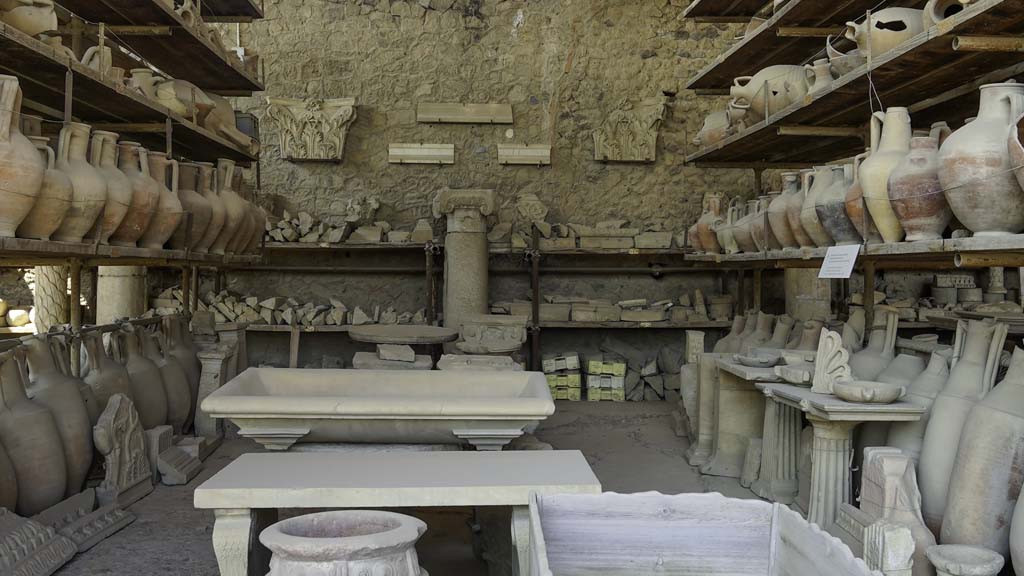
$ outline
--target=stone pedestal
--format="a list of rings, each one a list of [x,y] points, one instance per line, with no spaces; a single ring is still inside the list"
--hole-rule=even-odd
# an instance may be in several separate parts
[[[712,456],[701,468],[700,472],[707,475],[740,478],[750,439],[761,438],[763,432],[765,395],[754,386],[755,380],[775,379],[774,373],[769,369],[749,368],[736,364],[727,358],[718,359],[718,384],[714,391],[715,409]]]
[[[147,295],[146,267],[108,267],[102,266],[98,268],[96,316],[98,324],[107,324],[119,318],[128,317],[135,318],[144,314],[148,308]]]
[[[201,408],[203,400],[226,382],[228,359],[234,356],[234,345],[211,343],[201,343],[198,355],[202,368],[197,401],[197,407],[195,419],[195,434],[205,437],[209,442],[217,442],[223,438],[224,431],[222,421],[208,416]]]
[[[463,318],[469,315],[484,314],[488,313],[488,248],[486,216],[495,210],[494,190],[481,190],[477,189],[457,190],[447,189],[440,192],[434,200],[433,211],[435,217],[447,216],[447,230],[445,238],[444,326],[458,328]]]
[[[248,323],[228,323],[217,325],[216,330],[219,340],[223,344],[229,345],[234,352],[228,359],[225,382],[230,380],[249,367],[249,363],[247,355],[246,338]]]
[[[795,500],[798,490],[797,474],[801,428],[801,412],[793,407],[777,402],[774,397],[770,386],[761,385],[765,398],[764,432],[762,446],[760,475],[757,481],[751,486],[751,490],[761,498],[785,504],[791,504]]]
[[[691,440],[691,445],[686,454],[686,458],[691,466],[700,466],[706,464],[713,449],[715,416],[715,390],[718,384],[718,358],[727,356],[722,354],[707,353],[700,355],[699,366],[699,376],[697,386],[697,412],[696,417],[691,417],[691,425],[695,426],[697,432]]]
[[[852,438],[852,432],[858,423],[846,421],[828,421],[810,415],[809,420],[814,428],[812,452],[811,496],[808,521],[826,527],[834,523],[840,505],[851,501],[851,479],[850,470]]]

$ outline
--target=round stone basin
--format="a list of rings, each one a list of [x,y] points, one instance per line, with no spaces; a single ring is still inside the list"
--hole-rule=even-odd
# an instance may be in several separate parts
[[[353,510],[326,512],[301,516],[279,522],[265,529],[260,535],[260,540],[273,554],[269,576],[300,576],[317,573],[358,574],[387,574],[391,576],[425,576],[418,563],[415,544],[426,530],[426,524],[413,517],[389,512]],[[315,569],[324,570],[326,564],[331,570],[320,572]]]
[[[929,547],[925,553],[934,566],[939,576],[996,576],[1002,569],[1006,560],[999,554],[986,548],[963,545],[940,545]]]

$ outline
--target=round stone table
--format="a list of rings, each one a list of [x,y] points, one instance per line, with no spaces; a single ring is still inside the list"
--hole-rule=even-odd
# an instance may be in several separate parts
[[[349,335],[352,340],[360,342],[376,344],[416,345],[436,345],[454,341],[459,338],[459,330],[452,328],[418,325],[377,325],[352,326],[349,330]]]

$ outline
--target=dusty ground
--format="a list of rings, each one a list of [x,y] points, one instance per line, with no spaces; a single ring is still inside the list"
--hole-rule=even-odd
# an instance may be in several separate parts
[[[687,440],[673,435],[669,403],[617,403],[559,402],[557,411],[537,432],[538,437],[559,449],[577,449],[583,451],[606,491],[635,492],[656,490],[666,493],[703,492],[706,488],[699,473],[684,461]],[[137,575],[160,576],[216,576],[218,571],[211,543],[213,513],[192,508],[192,490],[243,452],[258,450],[249,440],[237,439],[225,443],[205,464],[203,472],[189,486],[173,487],[161,486],[130,509],[138,518],[132,525],[74,560],[56,574],[63,576]],[[431,528],[417,547],[424,567],[434,575],[485,576],[486,568],[472,557],[466,523],[468,512],[461,510],[425,510],[418,513]],[[744,495],[735,482],[716,480],[712,488],[734,495]]]

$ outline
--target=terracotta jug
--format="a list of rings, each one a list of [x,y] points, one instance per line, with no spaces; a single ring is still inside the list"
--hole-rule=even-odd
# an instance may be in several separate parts
[[[913,422],[894,422],[890,427],[886,445],[901,449],[916,462],[919,460],[927,425],[930,419],[931,408],[937,395],[944,389],[949,376],[948,358],[946,354],[932,353],[927,368],[909,385],[907,395],[904,400],[925,409],[925,413],[920,420]]]
[[[868,336],[868,345],[859,352],[850,355],[849,364],[854,378],[858,380],[873,381],[883,372],[893,359],[895,354],[896,330],[898,319],[897,315],[894,311],[876,308],[875,326]]]
[[[80,389],[82,382],[63,374],[54,360],[52,349],[46,340],[40,337],[23,338],[30,378],[27,393],[32,400],[48,409],[53,416],[62,445],[67,475],[67,484],[64,496],[69,497],[81,492],[93,458],[92,425]]]
[[[846,211],[846,194],[853,182],[853,164],[845,164],[841,166],[833,166],[833,183],[827,188],[821,191],[816,198],[815,211],[823,228],[836,245],[846,245],[859,244],[863,241],[860,235],[849,218]]]
[[[787,218],[791,229],[800,247],[805,248],[813,248],[817,245],[807,230],[805,230],[801,219],[804,201],[811,180],[810,176],[814,170],[804,170],[799,173],[799,186],[796,192],[791,195],[787,207]]]
[[[44,240],[48,240],[59,227],[72,204],[73,190],[70,179],[55,167],[56,158],[53,150],[49,147],[47,138],[34,136],[28,139],[35,145],[47,167],[43,179],[39,194],[30,212],[17,228],[17,237]]]
[[[815,60],[812,64],[805,65],[805,68],[814,78],[813,84],[811,84],[808,90],[809,94],[813,95],[831,90],[833,78],[830,61],[827,58]]]
[[[729,93],[737,105],[749,106],[748,113],[756,123],[765,119],[766,113],[775,114],[792,104],[803,99],[810,87],[807,70],[802,66],[786,65],[777,65],[764,68],[753,76],[736,77]]]
[[[212,163],[196,162],[199,172],[197,184],[197,191],[209,202],[211,209],[211,216],[210,221],[202,237],[194,249],[197,253],[207,253],[219,235],[225,224],[226,214],[225,204],[219,195],[216,180],[216,168]]]
[[[171,249],[195,249],[203,239],[212,217],[212,207],[209,201],[198,192],[199,166],[194,163],[180,163],[179,168],[179,178],[178,197],[184,210],[190,217],[183,218],[181,223],[169,242]]]
[[[759,252],[771,249],[780,249],[781,247],[770,232],[770,227],[767,221],[767,209],[773,197],[769,195],[758,196],[755,205],[755,210],[754,214],[751,218],[749,228],[752,240],[755,246],[755,251]],[[776,191],[775,195],[780,194]]]
[[[742,340],[739,347],[739,353],[744,354],[748,354],[752,349],[760,347],[772,338],[775,319],[774,315],[758,312],[756,319],[755,330]]]
[[[781,193],[772,200],[768,208],[768,218],[772,233],[782,248],[798,248],[799,244],[789,223],[787,215],[787,207],[792,195],[799,192],[798,173],[788,172],[782,173],[783,187]]]
[[[217,180],[220,184],[220,196],[225,205],[226,213],[225,224],[209,251],[214,254],[222,255],[228,252],[228,247],[240,231],[243,222],[247,222],[247,217],[245,201],[233,190],[234,173],[236,168],[234,161],[222,158],[217,161]]]
[[[135,405],[144,429],[149,429],[167,423],[168,407],[167,396],[159,368],[142,353],[142,344],[138,329],[126,323],[119,331],[110,334],[116,360],[126,367],[129,376]]]
[[[165,340],[164,352],[175,358],[185,371],[188,377],[190,387],[192,391],[192,398],[198,398],[199,385],[201,374],[201,364],[198,358],[196,349],[192,344],[191,338],[186,321],[174,316],[167,316],[162,319],[162,330]],[[194,401],[191,409],[193,415],[196,408]]]
[[[924,10],[925,27],[930,27],[951,17],[963,11],[966,5],[971,3],[976,0],[929,0]]]
[[[30,213],[40,193],[46,166],[35,146],[20,130],[20,113],[22,98],[22,93],[17,77],[0,75],[0,237],[15,237],[17,228]]]
[[[885,8],[872,13],[870,24],[866,21],[847,23],[846,38],[858,44],[858,49],[866,54],[869,49],[872,56],[876,57],[887,52],[924,31],[924,15],[922,10],[906,8]]]
[[[941,528],[940,541],[946,544],[960,544],[986,547],[1006,557],[1010,551],[1010,522],[996,520],[1011,518],[1024,480],[1021,469],[1024,452],[1024,351],[1016,347],[1006,377],[983,399],[973,407],[964,425],[949,484],[946,511]]]
[[[870,156],[870,149],[854,158],[853,181],[846,194],[846,214],[862,239],[866,238],[868,243],[879,243],[883,241],[866,207],[863,196],[863,189],[860,182],[860,167],[864,160]]]
[[[69,177],[73,187],[73,196],[71,204],[62,223],[53,236],[54,240],[68,242],[81,242],[91,231],[104,210],[107,199],[107,184],[101,173],[87,160],[87,154],[91,129],[88,125],[74,122],[68,124],[61,130],[56,167]]]
[[[24,351],[20,348],[0,354],[0,440],[13,466],[18,484],[18,498],[15,512],[22,516],[32,516],[58,503],[64,498],[67,485],[67,472],[61,439],[53,416],[47,408],[27,398],[25,387],[27,375],[24,365]]]
[[[129,399],[133,399],[132,385],[126,369],[108,356],[104,347],[102,333],[98,332],[87,332],[82,335],[82,342],[87,358],[87,366],[88,370],[83,380],[92,390],[100,406],[105,408],[111,396],[118,393],[126,395]]]
[[[693,253],[698,254],[706,253],[706,251],[701,244],[697,231],[697,225],[696,222],[687,229],[686,240],[686,247],[690,248]]]
[[[733,230],[733,234],[737,244],[741,252],[752,253],[758,252],[758,248],[754,242],[751,229],[751,225],[753,220],[757,215],[758,200],[747,200],[743,216],[736,221]]]
[[[710,114],[706,116],[701,129],[696,136],[692,139],[692,143],[699,148],[704,148],[718,143],[726,138],[730,134],[731,126],[728,110],[721,110]]]
[[[747,317],[742,315],[736,315],[733,319],[731,330],[727,335],[717,341],[713,348],[713,353],[724,353],[735,352],[738,347],[739,339],[739,335],[744,331],[746,323]]]
[[[15,469],[1,442],[0,444],[0,507],[12,510],[16,508],[18,500],[18,487]]]
[[[980,107],[978,117],[950,135],[939,149],[939,179],[950,207],[955,217],[976,236],[1015,234],[1024,230],[1024,191],[1011,169],[1020,166],[1024,155],[1024,148],[1020,147],[1014,122],[1024,114],[1024,85],[1012,82],[982,86]]]
[[[94,426],[105,406],[101,406],[92,388],[81,379],[73,375],[70,362],[71,354],[70,335],[63,333],[52,333],[47,336],[47,341],[50,346],[54,360],[60,372],[66,377],[70,377],[76,382],[89,418],[90,426]],[[87,368],[88,364],[82,367]]]
[[[170,356],[158,340],[157,335],[143,329],[138,329],[138,334],[141,340],[144,355],[159,368],[167,400],[167,423],[172,426],[175,435],[179,435],[188,429],[189,419],[193,402],[192,393],[187,374],[182,366],[174,357]]]
[[[727,254],[734,254],[739,252],[739,248],[736,242],[734,234],[735,222],[740,216],[740,210],[742,210],[742,206],[738,206],[739,198],[733,198],[729,201],[726,213],[726,218],[717,220],[711,227],[721,251]]]
[[[834,245],[834,241],[823,226],[818,216],[816,208],[819,197],[835,183],[835,169],[830,166],[820,166],[815,168],[813,173],[804,173],[804,187],[806,191],[800,211],[800,220],[804,230],[811,238],[818,247],[826,247]],[[808,176],[810,180],[810,185],[806,184]]]
[[[705,212],[697,222],[696,227],[696,234],[700,245],[705,252],[717,254],[722,252],[722,247],[719,243],[717,235],[712,228],[723,221],[722,214],[722,196],[717,194],[709,194],[705,200]]]
[[[103,177],[107,186],[107,197],[98,232],[100,244],[109,244],[109,239],[120,226],[131,206],[133,198],[132,184],[124,173],[117,168],[117,144],[118,134],[112,132],[96,130],[92,134],[91,157],[91,163]]]
[[[925,371],[926,365],[924,361],[920,356],[913,354],[900,354],[895,357],[883,371],[876,377],[876,381],[889,384],[905,387],[909,387],[912,382],[921,374]]]
[[[939,239],[951,221],[952,214],[941,185],[938,174],[939,165],[938,156],[939,147],[951,131],[945,121],[934,125],[929,136],[916,136],[911,139],[909,152],[891,174],[889,182],[889,194],[892,207],[906,233],[906,241]]]
[[[860,184],[862,188],[864,201],[875,225],[886,243],[900,242],[903,238],[904,232],[893,210],[888,191],[889,177],[897,166],[902,162],[909,152],[912,133],[909,113],[906,108],[892,107],[884,112],[875,112],[871,119],[871,134],[872,154],[860,165]]]
[[[992,321],[972,321],[967,323],[959,322],[953,349],[954,355],[949,378],[946,385],[933,404],[919,462],[919,476],[922,495],[922,510],[926,523],[933,532],[939,535],[946,509],[949,483],[961,437],[961,432],[971,410],[992,388],[998,368],[999,358],[1007,332],[1006,324],[999,324]]]
[[[159,197],[158,205],[153,217],[150,222],[139,243],[141,247],[155,249],[162,249],[177,229],[183,218],[182,205],[176,192],[179,180],[179,168],[178,162],[159,154],[154,154],[147,157],[150,173],[158,185]],[[168,188],[168,171],[170,171],[170,188]]]
[[[130,206],[119,227],[109,239],[112,245],[134,247],[145,232],[156,211],[160,198],[159,184],[150,176],[147,151],[138,143],[121,141],[118,145],[119,156],[117,164],[130,183],[132,191],[132,198]]]

